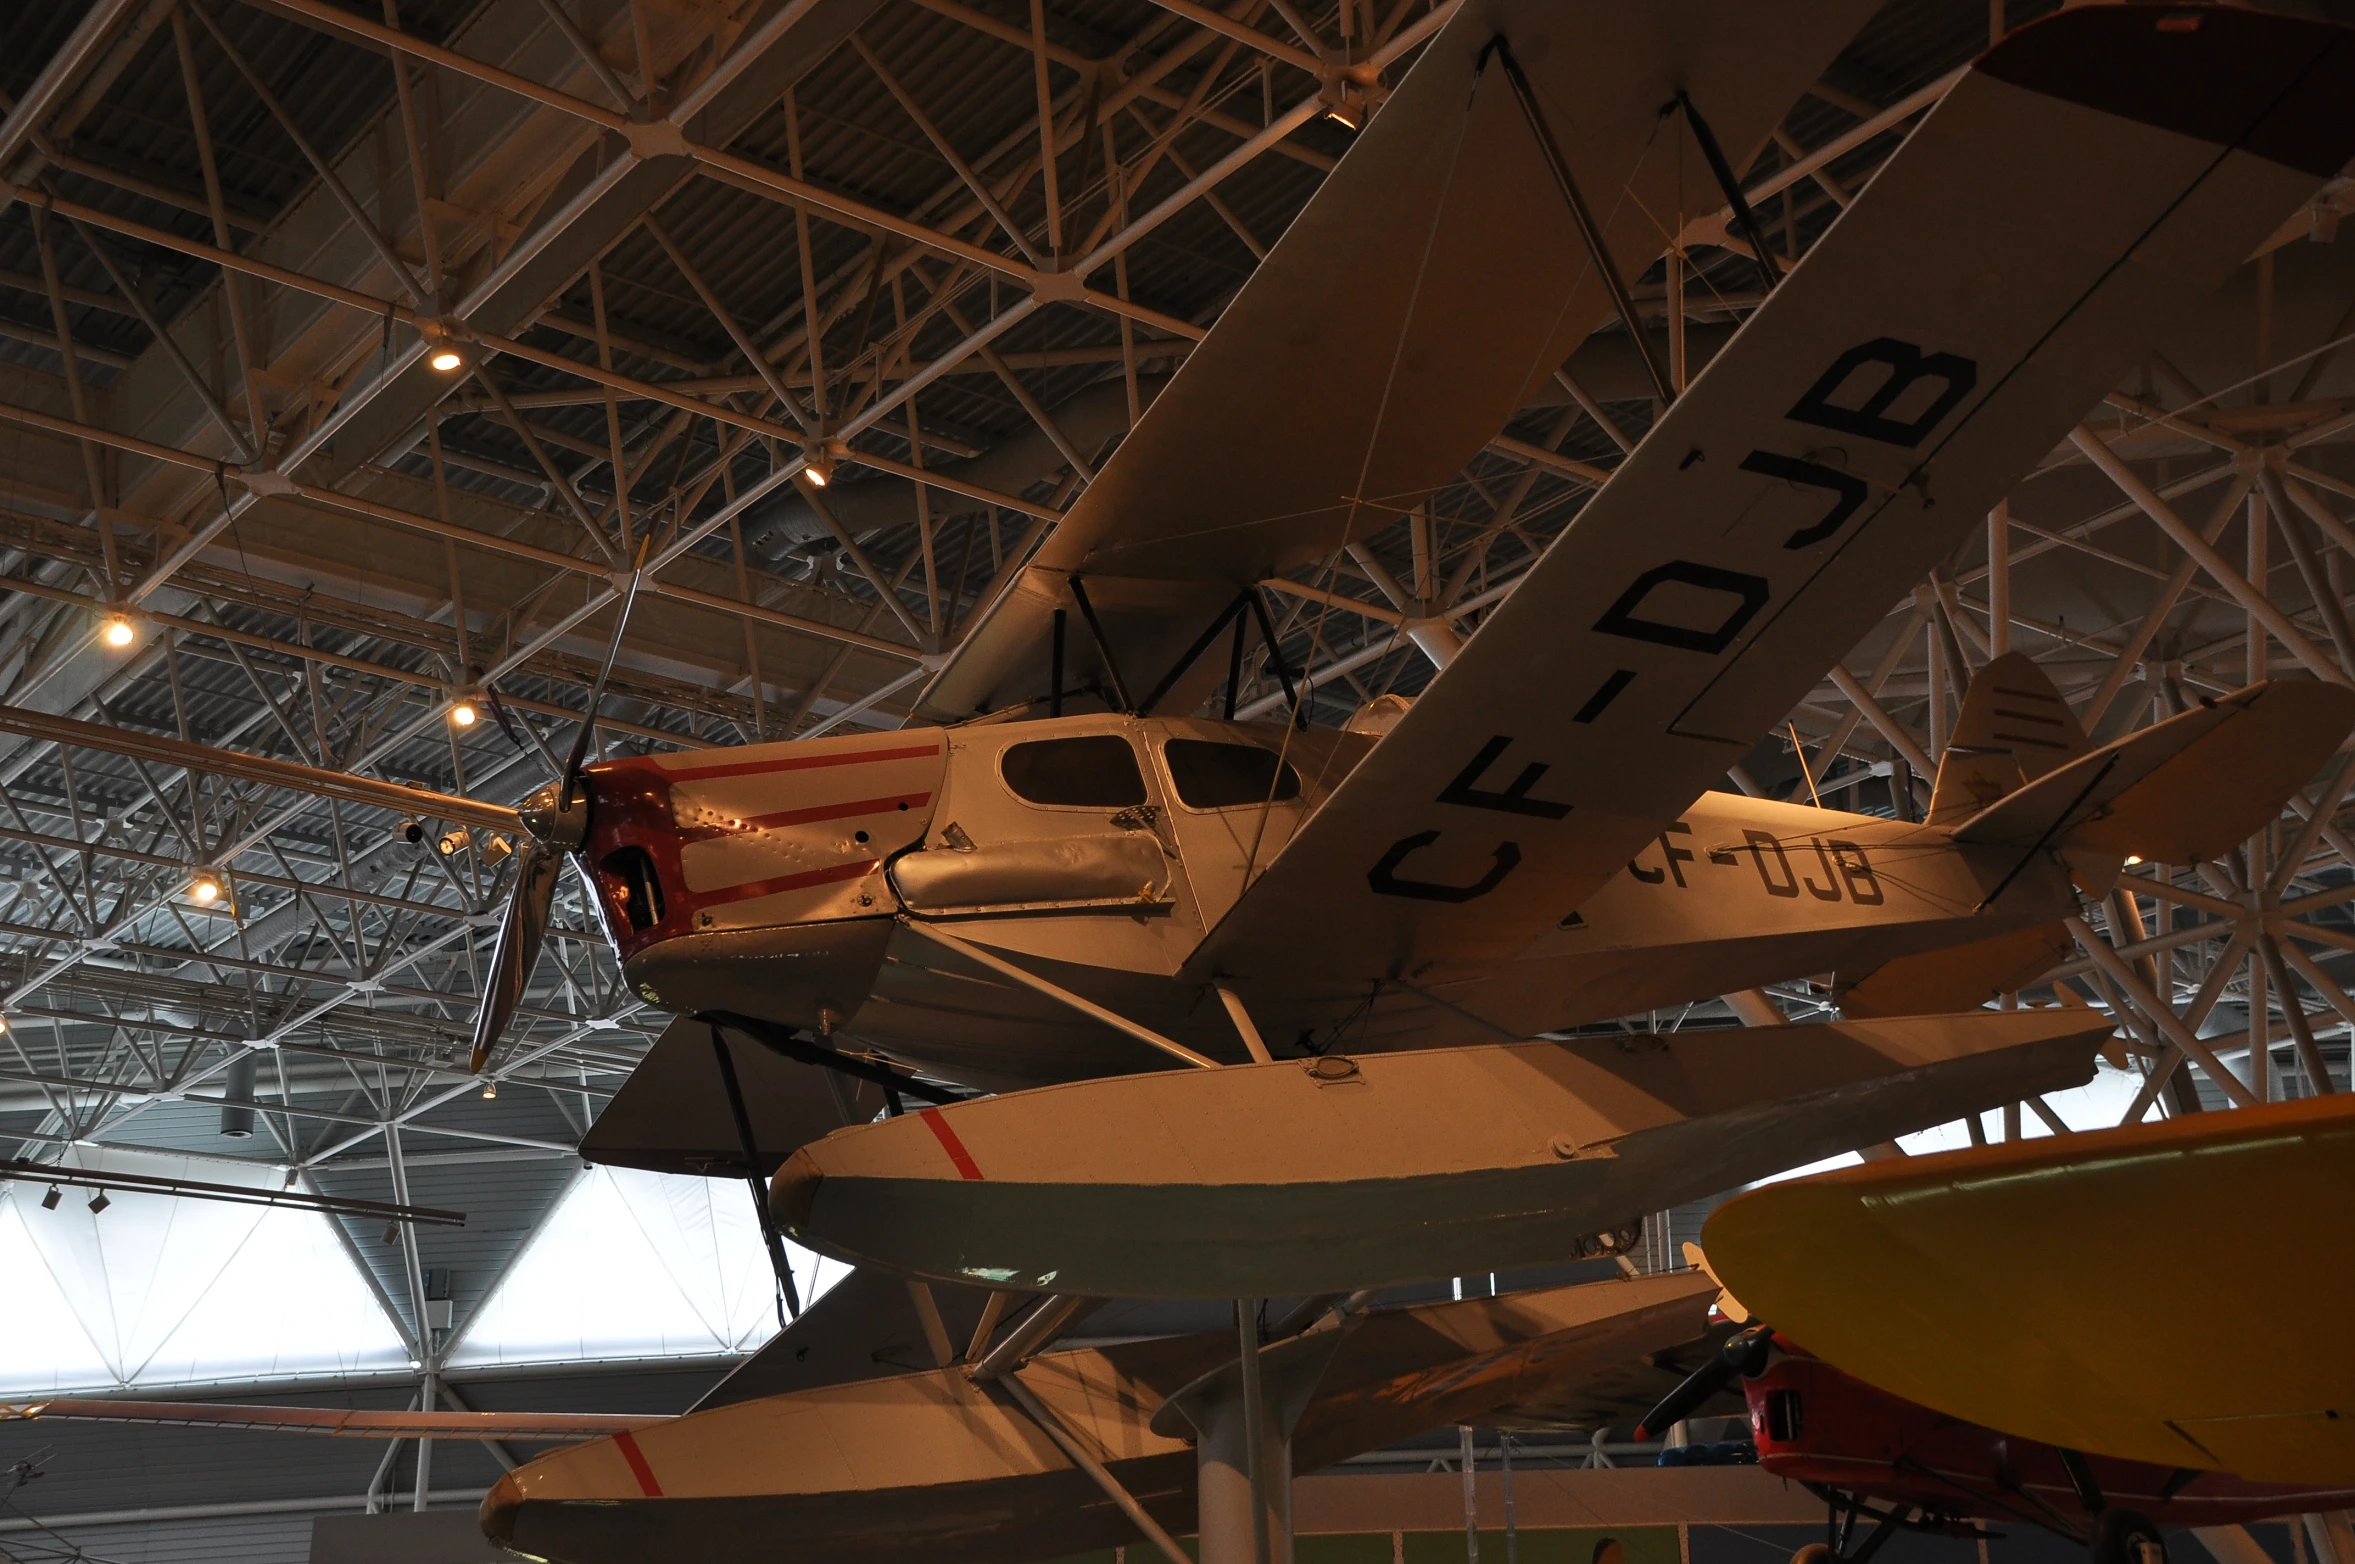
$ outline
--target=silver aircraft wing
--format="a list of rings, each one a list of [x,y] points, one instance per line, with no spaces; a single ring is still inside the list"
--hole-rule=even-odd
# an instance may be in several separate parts
[[[1747,161],[1874,10],[1872,0],[1761,4],[1733,0],[1465,0],[1153,405],[921,697],[913,720],[949,722],[1046,694],[1052,614],[1076,608],[1069,581],[1079,576],[1132,696],[1141,699],[1199,630],[1247,585],[1385,526],[1459,472],[1613,308],[1501,68],[1480,69],[1482,51],[1500,34],[1509,39],[1623,278],[1637,275],[1663,252],[1696,198],[1715,210],[1715,186],[1683,116],[1664,112],[1683,89],[1737,168]],[[1102,681],[1101,666],[1081,613],[1069,615],[1067,687]]]
[[[2066,11],[2014,34],[1976,64],[1675,405],[1470,643],[1284,849],[1199,947],[1188,969],[1274,1011],[1336,1003],[1384,979],[1420,986],[1489,974],[1567,916],[1730,767],[2099,400],[2177,314],[2198,304],[2355,149],[2355,31],[2242,9],[2097,6]]]

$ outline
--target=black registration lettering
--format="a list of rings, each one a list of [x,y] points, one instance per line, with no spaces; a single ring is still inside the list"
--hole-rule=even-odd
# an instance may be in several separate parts
[[[1856,843],[1834,838],[1829,845],[1846,885],[1850,899],[1859,906],[1880,905],[1885,901],[1885,896],[1870,865],[1866,852]]]
[[[1438,841],[1440,832],[1429,829],[1398,840],[1367,873],[1369,888],[1377,894],[1455,904],[1472,901],[1493,891],[1521,862],[1521,852],[1516,842],[1501,842],[1493,851],[1492,866],[1476,883],[1461,886],[1402,878],[1396,872],[1409,856]]]
[[[1815,837],[1812,841],[1827,883],[1819,887],[1811,876],[1802,875],[1802,880],[1810,895],[1819,900],[1836,901],[1842,898],[1831,858],[1822,839]]]
[[[1683,821],[1676,821],[1658,838],[1668,871],[1673,874],[1680,888],[1687,887],[1688,883],[1680,867],[1681,863],[1694,861],[1695,854],[1676,846],[1669,839],[1671,834],[1692,835],[1691,827]]]
[[[1952,353],[1925,354],[1918,346],[1890,337],[1880,337],[1845,351],[1786,414],[1792,420],[1910,449],[1915,446],[1967,396],[1976,384],[1976,362]],[[1940,382],[1941,390],[1928,406],[1910,419],[1891,416],[1890,411],[1920,381]],[[1863,380],[1868,389],[1860,402],[1846,403],[1834,399],[1851,390],[1850,379],[1877,366],[1886,372],[1876,385],[1868,373]]]
[[[1796,484],[1827,490],[1836,497],[1831,508],[1817,524],[1793,532],[1782,545],[1787,550],[1800,550],[1834,536],[1867,498],[1868,488],[1861,478],[1818,463],[1764,451],[1752,451],[1741,463],[1742,469]]]
[[[1501,791],[1485,791],[1474,786],[1514,742],[1509,735],[1493,735],[1473,759],[1438,796],[1438,802],[1558,821],[1571,813],[1572,805],[1526,796],[1550,767],[1542,763],[1530,763]]]
[[[1799,893],[1796,876],[1780,843],[1768,832],[1750,829],[1744,832],[1746,842],[1752,854],[1764,887],[1769,895],[1780,898],[1796,898]],[[1779,885],[1774,874],[1769,872],[1766,855],[1771,849],[1780,878]]]
[[[1722,654],[1769,599],[1770,587],[1765,578],[1680,559],[1656,567],[1640,575],[1594,626],[1597,632],[1713,655]],[[1733,599],[1716,628],[1704,629],[1642,617],[1638,612],[1655,589],[1673,583]]]

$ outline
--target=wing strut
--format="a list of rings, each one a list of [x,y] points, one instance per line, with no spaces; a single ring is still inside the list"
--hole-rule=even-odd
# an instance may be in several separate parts
[[[1680,88],[1673,102],[1680,108],[1745,240],[1752,246],[1764,293],[1771,293],[1780,280],[1780,270],[1755,214],[1715,136],[1685,90]]]
[[[1137,709],[1129,694],[1118,664],[1113,646],[1106,635],[1079,576],[1075,574],[1068,579],[1069,589],[1094,640],[1120,710],[1125,713],[1135,713]]]
[[[744,1155],[747,1180],[754,1195],[759,1224],[779,1287],[779,1329],[800,1315],[801,1306],[782,1239],[770,1210],[755,1136],[729,1045],[721,1025],[714,1020],[709,1027],[719,1072]]]
[[[1500,32],[1489,41],[1475,66],[1475,81],[1492,55],[1500,63],[1551,174],[1570,211],[1592,261],[1606,287],[1623,326],[1642,359],[1663,407],[1673,403],[1677,397],[1639,322],[1632,299],[1610,256],[1602,235],[1582,195],[1507,36]]]
[[[1245,594],[1267,648],[1270,663],[1277,675],[1287,701],[1291,708],[1293,723],[1304,730],[1308,724],[1303,692],[1295,692],[1291,673],[1284,659],[1277,633],[1266,608],[1263,594],[1255,587],[1245,588]]]

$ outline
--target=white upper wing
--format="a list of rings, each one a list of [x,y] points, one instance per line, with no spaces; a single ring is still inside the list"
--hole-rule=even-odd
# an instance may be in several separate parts
[[[2013,35],[1976,65],[1683,397],[1425,695],[1301,830],[1198,950],[1189,970],[1235,982],[1278,1019],[1365,992],[1368,980],[1443,981],[1478,976],[1552,928],[1739,757],[2100,398],[2178,313],[2198,303],[2355,148],[2355,32],[2253,10],[2116,7],[2072,9]]]
[[[1141,699],[1200,628],[1246,585],[1387,525],[1461,470],[1612,308],[1500,69],[1478,70],[1482,50],[1500,34],[1511,39],[1623,276],[1637,275],[1669,246],[1681,200],[1718,202],[1683,119],[1662,112],[1682,88],[1741,166],[1875,8],[1871,0],[1646,0],[1465,0],[1148,412],[919,701],[917,719],[949,722],[1045,693],[1051,615],[1074,605],[1068,582],[1081,575],[1133,697]],[[1096,652],[1074,613],[1068,686],[1092,681]]]

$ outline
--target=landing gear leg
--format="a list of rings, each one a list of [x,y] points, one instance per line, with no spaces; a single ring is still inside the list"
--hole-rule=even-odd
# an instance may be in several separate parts
[[[2132,1509],[2113,1507],[2102,1510],[2096,1520],[2089,1552],[2092,1564],[2167,1564],[2167,1554],[2163,1538],[2157,1526],[2145,1515]]]
[[[1834,1493],[1828,1495],[1827,1542],[1804,1545],[1793,1554],[1791,1564],[1866,1564],[1887,1540],[1912,1519],[1914,1512],[1910,1507],[1884,1512],[1869,1511],[1856,1499]],[[1877,1524],[1851,1552],[1856,1522],[1860,1515],[1874,1515]],[[2143,1561],[2114,1561],[2114,1564],[2143,1564]]]

